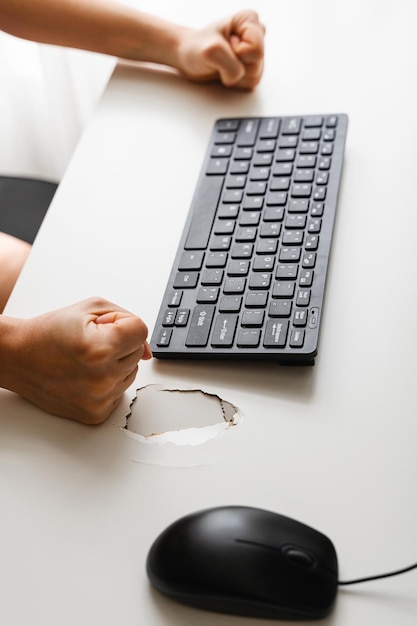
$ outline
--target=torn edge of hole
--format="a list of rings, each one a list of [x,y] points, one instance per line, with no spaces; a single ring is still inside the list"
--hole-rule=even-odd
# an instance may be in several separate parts
[[[221,398],[218,394],[212,393],[196,388],[168,388],[162,385],[154,384],[148,384],[136,389],[136,394],[132,399],[129,405],[129,410],[125,417],[125,425],[120,427],[126,434],[143,443],[155,443],[164,444],[169,443],[177,445],[199,445],[212,439],[222,432],[230,428],[235,426],[242,421],[243,417],[242,413],[234,404]],[[216,423],[212,423],[205,426],[193,426],[176,429],[168,429],[161,432],[154,432],[147,434],[140,434],[133,430],[129,429],[129,421],[133,413],[133,408],[138,398],[141,391],[154,387],[156,391],[171,393],[198,393],[208,398],[212,398],[218,401],[220,408],[222,420]]]

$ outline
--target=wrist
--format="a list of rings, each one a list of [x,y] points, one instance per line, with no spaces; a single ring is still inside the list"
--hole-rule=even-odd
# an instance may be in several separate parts
[[[144,32],[144,24],[143,20],[138,24],[137,39],[139,43],[131,58],[138,61],[154,63],[169,66],[180,71],[182,70],[179,51],[180,51],[181,44],[187,34],[191,29],[159,19],[157,19],[152,16]]]
[[[183,65],[181,51],[182,45],[187,36],[193,29],[179,25],[170,24],[168,27],[167,36],[167,43],[166,47],[161,47],[161,52],[164,58],[159,61],[159,62],[169,66],[183,73],[184,69]]]

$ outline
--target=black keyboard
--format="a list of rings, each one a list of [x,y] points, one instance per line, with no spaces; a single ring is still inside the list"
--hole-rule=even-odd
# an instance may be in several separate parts
[[[310,115],[309,116],[221,119],[215,123],[188,216],[151,339],[153,355],[160,358],[198,358],[275,360],[285,364],[312,364],[317,353],[326,277],[342,167],[347,126],[347,115]]]

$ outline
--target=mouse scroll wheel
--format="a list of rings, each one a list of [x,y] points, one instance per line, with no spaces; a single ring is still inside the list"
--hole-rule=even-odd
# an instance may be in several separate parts
[[[294,565],[307,569],[312,568],[316,564],[316,560],[314,556],[309,552],[301,548],[294,546],[286,546],[282,548],[282,550],[284,555],[288,561]]]

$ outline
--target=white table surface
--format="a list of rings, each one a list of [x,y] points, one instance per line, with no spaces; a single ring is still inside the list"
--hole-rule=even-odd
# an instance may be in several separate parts
[[[416,245],[416,152],[417,124],[415,12],[411,1],[287,2],[252,1],[268,27],[264,81],[253,94],[236,93],[217,86],[193,85],[168,72],[119,64],[77,148],[6,311],[10,315],[26,317],[94,295],[101,295],[139,314],[152,329],[213,122],[219,116],[347,112],[350,120],[318,358],[314,367],[286,368],[271,364],[162,362],[155,359],[141,365],[137,380],[109,421],[95,428],[52,417],[7,391],[0,391],[0,622],[9,626],[160,626],[262,624],[266,622],[199,611],[171,602],[150,589],[145,570],[146,553],[157,534],[175,519],[200,508],[229,504],[260,506],[295,518],[328,535],[336,546],[342,580],[400,568],[417,560],[416,447]],[[155,383],[169,389],[202,389],[237,406],[244,418],[238,425],[195,447],[141,442],[120,429],[136,388]],[[416,571],[406,575],[339,591],[335,611],[322,622],[330,625],[415,626],[417,617]],[[194,2],[158,3],[159,14],[196,24],[224,15],[224,3],[213,1],[197,10]],[[226,14],[243,5],[230,0]]]

